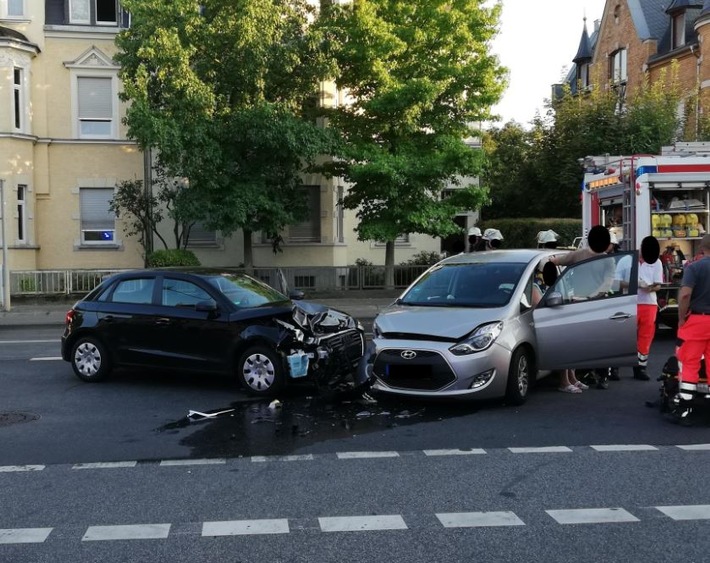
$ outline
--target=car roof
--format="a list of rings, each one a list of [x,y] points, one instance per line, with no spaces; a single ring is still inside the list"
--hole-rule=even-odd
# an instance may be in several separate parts
[[[528,263],[536,259],[540,260],[553,255],[559,255],[568,252],[567,250],[555,249],[500,249],[498,250],[492,250],[458,254],[444,259],[438,264],[459,264],[482,263]]]

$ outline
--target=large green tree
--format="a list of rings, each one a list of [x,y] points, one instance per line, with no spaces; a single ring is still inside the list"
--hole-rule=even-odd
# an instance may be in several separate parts
[[[474,178],[481,168],[483,154],[466,144],[465,139],[473,135],[471,126],[489,117],[489,108],[498,101],[504,87],[505,71],[490,52],[490,42],[497,30],[501,6],[486,7],[482,0],[355,0],[345,5],[324,5],[319,26],[337,63],[336,85],[348,95],[348,101],[333,110],[331,124],[342,136],[343,144],[337,160],[330,167],[331,173],[345,178],[351,185],[343,203],[345,208],[358,210],[358,239],[386,241],[386,283],[392,285],[394,269],[394,241],[398,236],[411,233],[445,236],[459,231],[453,217],[460,211],[479,208],[486,200],[486,191],[478,187]],[[450,185],[457,187],[442,197],[442,192]]]
[[[246,267],[252,267],[251,233],[257,229],[274,237],[284,226],[302,219],[307,209],[301,191],[301,173],[315,162],[316,155],[329,150],[328,136],[308,112],[322,76],[333,72],[325,64],[317,29],[309,24],[316,14],[306,0],[123,0],[122,4],[132,14],[132,26],[117,36],[124,99],[129,101],[126,120],[130,137],[136,139],[143,149],[156,149],[159,164],[168,174],[189,179],[189,188],[202,203],[192,218],[229,235],[241,228],[244,233],[244,259]]]

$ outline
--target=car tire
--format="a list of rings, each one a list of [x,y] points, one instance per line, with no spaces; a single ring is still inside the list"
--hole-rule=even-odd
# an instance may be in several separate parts
[[[96,382],[104,380],[109,374],[111,370],[111,362],[107,351],[105,347],[99,340],[92,337],[79,337],[73,345],[71,353],[71,362],[75,375],[82,380],[88,382]]]
[[[508,376],[506,390],[506,402],[513,405],[523,405],[527,399],[530,388],[533,378],[533,364],[532,357],[529,351],[523,347],[519,347],[513,354],[508,372]]]
[[[278,354],[267,346],[258,345],[250,347],[241,354],[236,366],[237,378],[248,394],[255,396],[272,396],[283,388],[285,379],[283,364]]]

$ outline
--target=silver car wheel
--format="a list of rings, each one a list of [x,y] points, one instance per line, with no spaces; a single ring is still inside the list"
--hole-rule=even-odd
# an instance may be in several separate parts
[[[101,352],[93,342],[89,341],[84,341],[75,349],[73,361],[77,371],[88,378],[96,375],[101,371],[102,359]]]
[[[521,354],[517,364],[517,383],[519,394],[523,397],[527,396],[529,384],[529,363],[527,355]]]
[[[247,385],[254,390],[262,392],[268,390],[274,383],[276,376],[276,369],[270,358],[264,354],[256,352],[251,354],[244,359],[242,370],[243,378]]]

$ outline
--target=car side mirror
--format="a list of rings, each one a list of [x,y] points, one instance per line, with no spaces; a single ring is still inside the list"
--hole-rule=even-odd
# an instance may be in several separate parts
[[[215,312],[217,309],[217,305],[215,301],[210,299],[209,300],[200,301],[195,304],[195,310],[201,312]]]
[[[563,304],[563,297],[561,293],[553,290],[550,294],[546,296],[544,301],[546,306],[554,307],[559,306]]]
[[[304,299],[305,295],[304,291],[298,290],[293,290],[289,292],[289,298],[293,300],[300,300]]]

